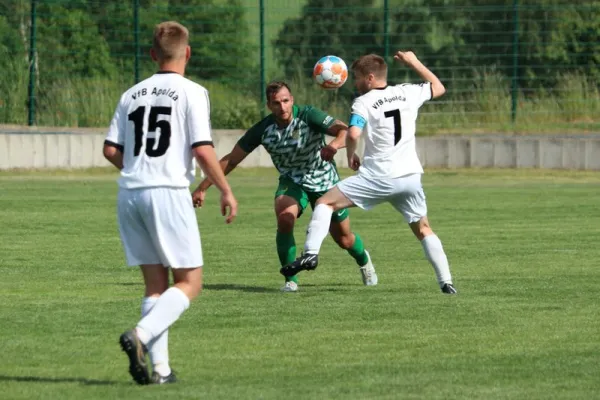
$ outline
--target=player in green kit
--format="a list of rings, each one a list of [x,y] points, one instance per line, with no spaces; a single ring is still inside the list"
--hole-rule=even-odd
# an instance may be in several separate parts
[[[285,82],[276,81],[269,84],[266,89],[267,105],[272,113],[248,130],[229,153],[220,160],[220,164],[225,174],[229,173],[250,153],[261,145],[266,149],[280,174],[274,205],[277,222],[276,244],[280,263],[282,267],[296,260],[296,247],[293,230],[296,221],[309,204],[314,207],[316,200],[339,182],[339,177],[333,158],[338,149],[344,147],[348,126],[320,110],[311,106],[294,106],[294,100],[289,87]],[[351,231],[348,210],[342,209],[332,215],[330,234],[340,248],[344,249],[357,261],[362,277],[363,283],[369,287],[377,284],[377,276],[369,255],[359,236]],[[205,178],[193,193],[194,206],[200,206],[204,203],[205,192],[212,183]],[[298,291],[297,276],[286,277],[286,284],[281,290],[287,292]],[[324,135],[336,137],[327,145]]]

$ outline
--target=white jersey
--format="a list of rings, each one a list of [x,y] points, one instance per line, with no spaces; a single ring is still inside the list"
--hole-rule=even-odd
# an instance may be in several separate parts
[[[128,189],[159,187],[188,188],[195,178],[195,162],[191,148],[201,145],[212,144],[210,121],[210,104],[207,90],[199,85],[174,72],[160,72],[133,86],[123,94],[117,107],[108,132],[105,143],[111,144],[123,151],[123,167],[119,181],[119,186]]]
[[[416,142],[415,135],[418,110],[425,101],[430,100],[432,95],[430,82],[421,84],[404,84],[371,90],[367,93],[355,99],[352,108],[352,114],[362,118],[366,123],[365,149],[359,174],[374,178],[394,178],[416,173],[423,174],[423,169],[416,151]]]

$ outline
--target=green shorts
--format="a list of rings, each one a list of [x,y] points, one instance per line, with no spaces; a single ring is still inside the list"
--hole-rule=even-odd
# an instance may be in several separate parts
[[[299,211],[298,216],[299,218],[310,203],[311,209],[313,209],[318,198],[319,198],[327,192],[311,192],[305,191],[302,187],[286,177],[280,177],[278,187],[275,193],[275,197],[283,195],[293,198],[299,203]],[[332,218],[332,222],[341,222],[346,219],[349,215],[348,209],[344,208],[333,213]]]

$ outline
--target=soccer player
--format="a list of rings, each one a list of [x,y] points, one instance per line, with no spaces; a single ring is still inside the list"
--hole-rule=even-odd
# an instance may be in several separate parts
[[[195,159],[221,192],[221,211],[229,224],[237,214],[237,203],[218,163],[211,139],[209,99],[207,89],[183,77],[191,53],[188,30],[179,23],[170,21],[155,26],[151,56],[158,66],[158,72],[125,92],[119,101],[104,144],[104,156],[121,171],[117,206],[118,226],[128,265],[135,266],[140,265],[145,285],[145,293],[142,303],[142,317],[135,328],[121,334],[120,343],[130,362],[129,372],[137,384],[159,384],[175,382],[176,378],[169,365],[168,344],[168,329],[182,314],[201,290],[203,258],[196,216],[189,189],[195,174]],[[154,371],[150,377],[146,359],[148,352]],[[169,267],[175,284],[169,288]]]
[[[317,267],[319,250],[329,227],[331,215],[338,210],[356,206],[368,210],[383,202],[389,203],[402,214],[414,234],[421,242],[425,255],[434,268],[442,293],[453,294],[457,292],[453,285],[447,258],[440,240],[431,228],[427,216],[427,207],[421,183],[422,167],[417,155],[415,143],[416,122],[418,111],[424,102],[442,96],[445,92],[445,88],[436,75],[423,65],[413,53],[398,51],[393,57],[415,71],[426,82],[419,84],[404,84],[393,86],[387,84],[387,64],[383,58],[373,54],[362,56],[352,64],[356,87],[361,95],[353,102],[349,130],[346,140],[346,149],[349,166],[359,173],[344,180],[318,199],[309,226],[303,254],[294,262],[282,268],[280,272],[285,276],[293,276],[303,270],[311,270]],[[357,143],[364,128],[366,131],[365,148],[362,166],[356,153]]]
[[[347,126],[324,112],[311,106],[296,106],[289,85],[284,82],[274,81],[266,86],[267,105],[272,113],[249,129],[239,140],[230,153],[221,159],[220,164],[225,174],[229,173],[255,149],[261,145],[266,149],[280,174],[278,187],[275,193],[274,207],[277,220],[276,246],[281,267],[296,259],[296,246],[293,231],[296,220],[303,212],[309,204],[314,207],[315,201],[340,180],[333,158],[339,148],[344,146]],[[368,252],[364,248],[361,237],[351,231],[347,209],[340,209],[330,217],[332,224],[328,229],[336,243],[353,257],[358,265],[364,285],[370,286],[377,285],[377,276]],[[204,200],[205,192],[211,184],[211,177],[200,183],[193,195],[195,206],[201,206]],[[294,292],[298,290],[297,277],[290,275],[281,290],[285,292]],[[336,137],[326,146],[324,134]]]

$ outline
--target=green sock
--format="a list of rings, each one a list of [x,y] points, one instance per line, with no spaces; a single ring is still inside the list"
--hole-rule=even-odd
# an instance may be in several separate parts
[[[347,250],[350,255],[354,258],[359,266],[363,266],[363,265],[367,264],[368,260],[367,254],[366,254],[362,240],[358,234],[354,233],[355,237],[355,241],[352,247]]]
[[[293,232],[287,233],[282,233],[277,231],[276,237],[276,241],[277,251],[279,257],[280,263],[282,267],[291,263],[296,259],[296,246],[294,237]],[[297,276],[292,276],[290,277],[286,277],[286,282],[291,281],[298,283],[298,279]]]

